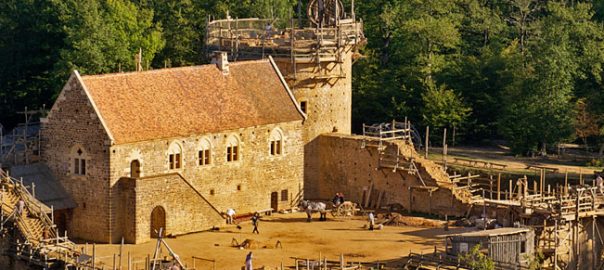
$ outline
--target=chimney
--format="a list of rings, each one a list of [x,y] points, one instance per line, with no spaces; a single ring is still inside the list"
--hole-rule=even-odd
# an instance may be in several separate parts
[[[223,75],[229,75],[229,67],[228,56],[227,52],[221,51],[215,51],[211,61],[211,63],[216,64],[217,68],[222,71]]]

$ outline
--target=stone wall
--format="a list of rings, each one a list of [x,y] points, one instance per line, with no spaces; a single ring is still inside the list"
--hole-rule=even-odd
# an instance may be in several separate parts
[[[78,77],[74,74],[70,78],[57,99],[47,118],[43,119],[42,140],[42,157],[54,175],[71,195],[77,205],[67,223],[67,229],[70,237],[79,238],[100,242],[107,242],[113,239],[111,235],[112,229],[107,221],[111,219],[108,202],[109,190],[109,147],[111,143],[93,107],[84,90],[78,82]],[[74,170],[74,157],[84,158],[86,162],[86,175],[75,175]],[[81,155],[77,153],[81,149]]]
[[[319,177],[305,184],[312,185],[306,189],[306,197],[318,199],[331,199],[336,192],[343,192],[347,200],[361,203],[367,199],[373,206],[377,205],[377,200],[382,192],[380,206],[398,203],[406,209],[419,212],[438,214],[462,215],[467,207],[451,190],[451,186],[445,183],[446,179],[439,179],[446,176],[431,171],[430,166],[437,166],[430,161],[425,160],[415,153],[416,163],[419,168],[419,173],[426,184],[425,188],[417,174],[411,174],[405,171],[379,167],[379,153],[377,147],[362,147],[371,143],[372,139],[360,136],[337,134],[326,134],[318,137],[320,168],[318,173]],[[412,147],[407,145],[401,152],[415,152]]]
[[[156,207],[160,207],[166,212],[164,232],[165,235],[178,235],[206,230],[215,226],[224,225],[224,220],[219,211],[206,201],[205,197],[200,194],[178,173],[170,173],[172,174],[154,176],[138,179],[124,178],[119,182],[129,182],[134,185],[130,188],[126,188],[121,192],[131,194],[124,203],[124,207],[119,210],[123,212],[118,217],[124,221],[124,238],[127,243],[142,243],[150,240],[151,230],[151,213]]]
[[[322,134],[336,132],[346,134],[351,134],[352,110],[352,47],[348,46],[340,49],[342,62],[304,63],[295,64],[296,73],[290,58],[274,58],[281,72],[287,80],[289,86],[298,102],[306,102],[306,109],[307,119],[304,123],[305,161],[305,183],[318,178],[319,164],[318,158],[319,152],[317,141],[317,137]],[[316,190],[307,190],[314,186],[308,186],[306,191],[310,193],[316,193]]]
[[[148,221],[154,206],[164,206],[168,220],[167,231],[172,234],[180,234],[208,229],[216,224],[214,216],[218,215],[211,207],[223,212],[232,207],[239,214],[271,208],[271,193],[276,192],[278,197],[278,209],[290,208],[292,202],[303,189],[303,158],[302,121],[293,122],[238,129],[219,133],[179,138],[166,139],[111,146],[111,184],[120,195],[115,197],[126,201],[114,201],[121,212],[125,210],[121,215],[127,216],[129,212],[137,214],[133,221],[120,217],[124,222],[115,226],[121,226],[116,232],[135,242],[142,242],[148,240],[150,230]],[[170,169],[168,151],[173,144],[177,144],[182,150],[182,169]],[[227,142],[234,136],[239,139],[239,161],[227,162],[226,157]],[[269,138],[276,130],[283,135],[283,151],[281,155],[271,155]],[[122,180],[131,176],[130,165],[133,160],[138,160],[141,165],[141,177],[136,182],[135,187],[129,184],[121,185]],[[211,161],[209,165],[198,165],[198,153],[202,146],[208,143],[211,147]],[[132,204],[135,199],[135,209],[122,210]],[[190,223],[190,219],[199,219],[193,227]],[[126,193],[128,189],[134,190],[134,195]],[[177,173],[183,177],[179,179],[173,175]],[[134,236],[131,227],[135,224]],[[207,204],[201,197],[207,199]]]

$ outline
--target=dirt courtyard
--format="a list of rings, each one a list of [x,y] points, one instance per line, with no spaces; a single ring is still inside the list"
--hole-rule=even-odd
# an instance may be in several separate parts
[[[362,227],[367,223],[363,217],[345,218],[330,218],[322,223],[315,218],[310,224],[305,221],[306,217],[304,213],[281,214],[276,213],[271,216],[264,216],[259,225],[260,234],[252,234],[252,226],[250,222],[243,222],[241,231],[234,226],[223,227],[218,231],[199,232],[165,240],[169,245],[188,266],[192,266],[192,256],[216,261],[216,269],[242,269],[246,255],[250,250],[243,250],[230,246],[234,237],[239,243],[249,238],[259,245],[251,250],[254,255],[254,268],[265,266],[270,269],[276,268],[283,263],[285,267],[294,265],[294,257],[317,260],[320,255],[336,262],[343,253],[347,262],[394,262],[409,254],[410,250],[414,252],[432,252],[435,246],[444,249],[444,235],[452,233],[461,232],[462,228],[453,228],[446,233],[443,228],[429,228],[402,226],[385,226],[383,230],[370,231]],[[127,253],[132,257],[132,269],[144,269],[145,256],[152,256],[157,241],[152,241],[147,243],[136,245],[123,245],[122,269],[127,269]],[[97,266],[101,261],[107,270],[113,268],[113,254],[119,254],[119,245],[96,245]],[[196,269],[211,269],[212,263],[197,260]],[[278,240],[282,243],[282,248],[273,248]],[[168,251],[163,247],[162,255],[167,257]],[[92,254],[92,246],[88,244],[88,254]]]

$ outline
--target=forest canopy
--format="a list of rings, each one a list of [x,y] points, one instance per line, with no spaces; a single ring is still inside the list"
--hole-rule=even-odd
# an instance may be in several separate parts
[[[578,141],[587,145],[604,145],[604,91],[602,78],[604,58],[604,1],[484,0],[355,0],[356,17],[363,19],[368,43],[361,51],[363,56],[353,67],[353,125],[356,129],[363,123],[373,123],[409,117],[419,129],[429,125],[435,135],[443,128],[456,128],[457,139],[469,142],[483,142],[504,139],[517,154],[531,154],[562,142]],[[289,18],[297,15],[298,0],[185,0],[176,1],[152,0],[0,0],[0,122],[9,128],[21,120],[16,113],[25,107],[39,108],[44,104],[50,107],[73,68],[85,75],[135,70],[134,55],[142,48],[144,69],[152,69],[201,64],[207,63],[204,45],[205,26],[208,16],[224,18],[228,12],[232,17]],[[344,4],[349,9],[351,0],[345,0]]]

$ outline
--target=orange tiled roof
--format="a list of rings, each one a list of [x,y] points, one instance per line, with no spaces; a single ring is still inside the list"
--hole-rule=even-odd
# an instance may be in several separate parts
[[[302,120],[302,116],[283,85],[276,71],[268,60],[230,63],[230,74],[226,76],[214,65],[210,65],[165,69],[142,72],[125,73],[102,75],[82,76],[82,80],[88,91],[116,144],[175,137],[188,136],[267,124]]]

